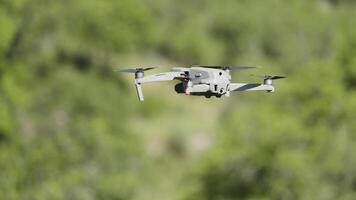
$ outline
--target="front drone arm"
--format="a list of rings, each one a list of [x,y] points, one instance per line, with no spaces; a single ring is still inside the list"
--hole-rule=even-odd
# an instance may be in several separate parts
[[[269,84],[265,84],[251,83],[231,83],[229,86],[229,91],[251,91],[262,90],[270,92],[274,92],[274,86]]]
[[[184,74],[185,73],[179,72],[165,72],[163,73],[155,74],[147,76],[141,78],[137,78],[135,82],[138,84],[154,82],[167,81],[174,80],[176,78],[182,78]]]
[[[173,80],[176,78],[181,78],[185,75],[181,73],[183,72],[164,72],[166,73],[162,73],[151,75],[138,78],[135,79],[135,85],[138,97],[140,101],[144,101],[144,98],[142,90],[141,84],[146,83],[154,82],[167,81]]]

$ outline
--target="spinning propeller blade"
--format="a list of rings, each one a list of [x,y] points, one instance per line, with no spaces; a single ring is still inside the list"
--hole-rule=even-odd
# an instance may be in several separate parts
[[[270,80],[274,80],[286,78],[288,77],[282,76],[275,76],[267,75],[261,76],[251,75],[265,80],[269,79]]]
[[[267,75],[262,78],[266,79],[270,79],[273,80],[287,78],[283,76],[273,76]]]
[[[135,73],[141,71],[147,71],[155,68],[157,67],[149,67],[147,68],[126,68],[114,70],[116,72],[120,72],[131,73]]]
[[[263,84],[269,85],[273,85],[273,81],[277,79],[282,79],[287,77],[281,76],[270,76],[272,75],[259,76],[251,75],[262,79],[263,79]],[[275,90],[271,90],[271,92],[273,91]]]
[[[237,70],[252,69],[256,68],[258,67],[250,66],[228,66],[226,67],[230,70]]]
[[[226,70],[224,69],[233,70],[237,70],[252,69],[256,68],[258,67],[250,66],[242,66],[239,65],[235,66],[201,66],[199,67],[209,68],[222,69]]]

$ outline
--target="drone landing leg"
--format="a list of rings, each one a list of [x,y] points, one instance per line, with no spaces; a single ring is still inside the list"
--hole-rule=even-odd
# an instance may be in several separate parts
[[[137,93],[139,100],[140,101],[144,101],[144,98],[141,85],[140,83],[135,83]]]

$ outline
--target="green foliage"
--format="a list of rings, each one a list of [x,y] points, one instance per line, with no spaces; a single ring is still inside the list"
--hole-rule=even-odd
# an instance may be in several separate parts
[[[288,0],[247,1],[243,0],[212,1],[114,0],[101,1],[87,0],[68,1],[20,0],[0,0],[0,194],[3,199],[232,199],[355,199],[356,195],[356,139],[355,135],[356,103],[356,22],[355,1],[349,0]],[[220,100],[181,96],[172,92],[173,84],[144,85],[146,100],[143,104],[137,102],[131,78],[111,72],[117,66],[167,65],[175,66],[193,64],[241,64],[271,66],[258,72],[241,72],[235,80],[249,80],[248,73],[262,74],[267,73],[287,75],[288,79],[276,83],[277,91],[272,95],[258,92],[233,94],[230,98]]]

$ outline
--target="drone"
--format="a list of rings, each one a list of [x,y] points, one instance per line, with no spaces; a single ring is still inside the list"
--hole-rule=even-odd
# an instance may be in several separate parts
[[[157,67],[137,68],[127,68],[115,70],[115,71],[135,74],[135,81],[134,81],[139,101],[144,101],[144,97],[141,85],[146,83],[176,80],[181,81],[175,85],[175,91],[179,94],[183,94],[195,96],[204,96],[207,98],[214,96],[218,98],[224,96],[229,97],[231,92],[248,91],[255,91],[260,90],[270,92],[276,91],[273,85],[273,80],[287,78],[283,76],[273,76],[269,75],[261,76],[256,76],[263,80],[263,83],[231,83],[231,78],[230,71],[235,70],[239,70],[252,69],[257,67],[245,66],[192,66],[188,67],[173,67],[171,71],[145,76],[145,71],[154,69]]]

